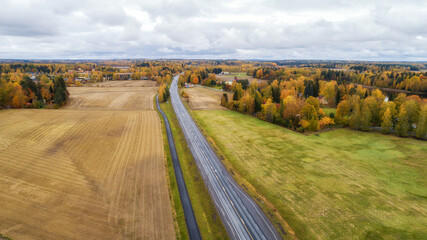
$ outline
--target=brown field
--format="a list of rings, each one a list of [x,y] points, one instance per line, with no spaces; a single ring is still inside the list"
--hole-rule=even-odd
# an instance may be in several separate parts
[[[175,233],[167,182],[160,120],[156,111],[152,111],[152,100],[147,99],[155,94],[155,88],[149,88],[139,91],[112,88],[108,90],[100,88],[70,88],[71,96],[70,105],[63,110],[0,110],[0,233],[15,239],[175,239]],[[128,111],[114,111],[120,106],[128,107]],[[107,103],[97,105],[100,99],[104,99]]]
[[[112,87],[104,88],[82,87],[72,87],[68,89],[70,93],[70,101],[65,108],[68,109],[91,110],[153,110],[153,98],[156,93],[157,88],[151,87]]]
[[[201,87],[195,87],[193,88],[186,88],[184,91],[188,93],[189,97],[189,105],[192,110],[226,110],[226,108],[220,105],[221,101],[221,98],[224,92],[214,90]],[[233,96],[229,93],[227,93],[230,100]]]
[[[122,80],[118,81],[108,81],[100,83],[96,83],[88,85],[88,86],[95,87],[152,87],[156,86],[157,82],[156,81],[146,80]]]

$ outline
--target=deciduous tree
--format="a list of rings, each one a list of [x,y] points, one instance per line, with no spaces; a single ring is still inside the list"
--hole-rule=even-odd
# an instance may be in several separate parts
[[[417,137],[423,139],[427,139],[427,104],[425,104],[422,108],[420,114],[419,113],[419,118],[417,123],[416,134]]]
[[[392,114],[390,108],[388,107],[384,113],[384,115],[382,117],[381,127],[383,132],[385,133],[389,133],[391,130],[393,126],[392,118]]]
[[[12,94],[12,106],[18,108],[24,107],[27,102],[28,97],[25,95],[23,91],[21,86],[17,83],[15,83],[14,86]]]
[[[403,106],[402,104],[399,111],[398,118],[396,128],[396,130],[400,137],[401,136],[407,136],[407,133],[409,129],[409,125],[408,118],[405,105],[404,103]]]

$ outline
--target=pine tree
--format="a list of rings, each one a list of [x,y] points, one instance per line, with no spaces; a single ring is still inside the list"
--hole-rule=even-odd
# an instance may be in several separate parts
[[[254,96],[254,104],[255,104],[254,108],[254,112],[256,113],[262,110],[262,98],[261,94],[257,91],[255,91]]]
[[[227,106],[228,100],[228,95],[225,93],[223,93],[223,96],[221,98],[221,105],[225,107]]]
[[[338,105],[340,103],[341,99],[341,93],[339,88],[337,86],[336,91],[337,91],[336,98],[336,105]]]
[[[315,85],[313,93],[313,97],[318,97],[320,89],[319,80],[320,79],[316,78],[315,83]]]
[[[233,95],[233,101],[237,101],[241,99],[243,96],[243,90],[240,83],[239,83],[237,84],[236,84]]]
[[[55,89],[54,102],[57,106],[61,106],[65,103],[65,99],[66,99],[65,93],[62,87],[56,87]]]

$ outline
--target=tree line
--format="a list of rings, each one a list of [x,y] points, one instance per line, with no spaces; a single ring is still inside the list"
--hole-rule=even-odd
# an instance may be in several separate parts
[[[427,77],[426,73],[417,72],[413,72],[403,69],[382,70],[382,68],[367,68],[363,71],[355,70],[354,71],[350,68],[339,70],[319,68],[295,68],[261,67],[249,70],[247,73],[255,78],[269,80],[270,82],[274,80],[285,81],[303,76],[308,79],[315,80],[336,81],[339,83],[357,83],[372,87],[386,88],[416,92],[427,92]]]
[[[225,92],[221,99],[221,104],[229,109],[251,115],[256,117],[300,132],[309,131],[315,131],[336,126],[347,126],[357,130],[368,130],[381,129],[385,133],[395,133],[401,136],[413,135],[419,138],[426,139],[427,121],[427,104],[419,96],[400,94],[396,96],[386,96],[380,89],[367,89],[361,85],[357,85],[343,81],[339,82],[335,80],[320,80],[320,78],[313,78],[301,73],[307,73],[308,69],[288,69],[280,71],[285,71],[292,77],[269,81],[254,80],[250,82],[235,80],[223,89],[233,92],[230,98]],[[204,69],[196,68],[187,71],[179,77],[179,85],[183,87],[185,83],[216,85],[225,85],[216,79],[215,75]],[[261,68],[251,70],[258,79],[273,72],[265,71]],[[323,112],[322,106],[337,108],[336,113],[327,114]],[[312,73],[322,74],[322,70],[316,69]]]
[[[64,105],[67,102],[69,94],[64,80],[61,74],[52,81],[35,83],[34,81],[30,79],[28,75],[23,75],[22,78],[18,78],[10,79],[2,75],[0,82],[0,108],[43,108],[47,106],[60,107]]]

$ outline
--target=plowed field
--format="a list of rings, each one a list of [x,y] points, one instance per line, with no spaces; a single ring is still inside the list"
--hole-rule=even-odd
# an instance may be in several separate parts
[[[70,96],[69,102],[65,108],[67,109],[90,110],[153,110],[153,98],[156,92],[156,88],[152,87],[108,87],[104,88],[88,87],[79,87],[77,88],[69,88]]]
[[[121,88],[70,88],[71,98],[68,108],[61,110],[0,110],[0,233],[15,239],[174,239],[175,235],[168,191],[160,121],[156,112],[152,108],[152,98],[156,88],[129,88],[125,91]]]
[[[100,83],[97,83],[91,84],[91,86],[96,87],[153,87],[157,85],[156,81],[146,80],[124,80],[122,81],[108,81]]]

